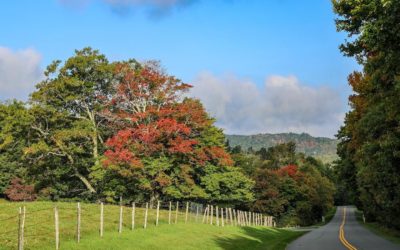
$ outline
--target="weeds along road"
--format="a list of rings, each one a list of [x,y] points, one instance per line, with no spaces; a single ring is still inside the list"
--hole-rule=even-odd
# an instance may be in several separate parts
[[[337,211],[333,219],[326,225],[310,232],[296,240],[288,246],[287,250],[365,250],[400,250],[400,246],[393,243],[374,234],[358,223],[355,216],[355,208],[350,206],[338,207]]]

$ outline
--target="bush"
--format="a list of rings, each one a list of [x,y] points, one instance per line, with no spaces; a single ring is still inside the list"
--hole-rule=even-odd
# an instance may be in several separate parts
[[[19,178],[16,178],[12,179],[10,184],[8,187],[4,192],[9,200],[14,201],[32,201],[36,199],[36,196],[33,185],[25,185],[23,180]]]

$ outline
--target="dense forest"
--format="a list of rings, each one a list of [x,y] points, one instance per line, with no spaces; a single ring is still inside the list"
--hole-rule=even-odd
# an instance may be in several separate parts
[[[308,225],[319,221],[322,215],[332,208],[334,188],[330,176],[330,168],[312,157],[296,152],[294,143],[281,144],[274,147],[253,152],[243,152],[240,148],[227,145],[222,130],[214,126],[214,119],[207,114],[200,101],[186,96],[191,86],[168,74],[154,61],[140,63],[134,60],[111,62],[97,50],[84,48],[65,61],[55,61],[47,67],[44,80],[38,83],[35,90],[26,103],[14,100],[10,100],[0,104],[0,195],[10,200],[75,200],[116,202],[121,195],[127,201],[186,200],[219,204],[228,204],[274,215],[282,225]]]
[[[334,9],[338,15],[336,22],[337,30],[347,32],[349,39],[340,47],[342,52],[347,56],[354,57],[362,67],[362,70],[354,72],[348,77],[348,81],[354,92],[349,98],[351,109],[346,116],[344,125],[340,130],[338,134],[339,143],[338,148],[339,161],[336,168],[339,182],[338,187],[342,202],[355,204],[363,210],[368,221],[376,221],[389,227],[400,228],[400,97],[400,1],[357,1],[333,1]]]

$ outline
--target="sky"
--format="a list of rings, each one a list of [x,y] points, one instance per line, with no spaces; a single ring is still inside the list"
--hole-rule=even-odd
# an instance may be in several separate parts
[[[347,75],[359,68],[354,59],[342,56],[338,48],[347,35],[336,31],[334,21],[335,17],[329,0],[103,0],[17,0],[0,2],[0,101],[11,99],[27,100],[36,83],[43,79],[43,71],[50,62],[57,59],[64,60],[73,55],[74,50],[89,46],[105,54],[111,61],[132,58],[139,60],[159,60],[167,72],[193,85],[190,95],[201,100],[207,110],[216,120],[216,125],[224,129],[224,133],[233,134],[278,133],[283,132],[308,133],[315,136],[333,137],[343,122],[345,113],[348,109],[347,98],[351,91],[347,83]]]

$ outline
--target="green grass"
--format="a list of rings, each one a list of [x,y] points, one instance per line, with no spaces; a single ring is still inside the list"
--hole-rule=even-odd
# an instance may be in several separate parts
[[[375,222],[368,222],[364,223],[362,217],[362,211],[357,210],[356,213],[356,217],[358,221],[360,224],[374,233],[384,238],[397,244],[400,244],[400,231],[398,230],[392,229],[385,227],[382,225]]]
[[[135,229],[131,231],[131,211],[130,207],[124,207],[123,216],[123,232],[119,235],[118,230],[119,206],[108,205],[104,206],[104,238],[99,237],[99,222],[100,210],[98,204],[81,204],[82,209],[81,222],[81,242],[76,244],[76,203],[53,203],[49,202],[11,203],[0,199],[0,249],[17,249],[18,209],[21,205],[26,205],[25,239],[24,244],[26,249],[54,249],[55,244],[54,235],[54,205],[58,206],[60,221],[60,243],[61,249],[284,249],[287,244],[304,233],[302,232],[295,232],[279,229],[260,227],[239,227],[231,226],[219,227],[207,224],[201,224],[202,216],[198,216],[197,223],[195,213],[189,214],[188,223],[184,224],[185,214],[181,212],[178,215],[178,224],[168,225],[168,204],[164,204],[163,208],[160,212],[159,226],[155,227],[156,209],[149,210],[147,229],[143,229],[144,213],[144,208],[136,208]],[[172,216],[172,222],[176,219],[173,211]]]

